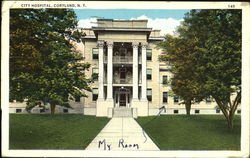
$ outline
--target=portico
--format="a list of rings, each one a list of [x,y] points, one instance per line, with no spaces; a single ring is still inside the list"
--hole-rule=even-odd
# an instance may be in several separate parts
[[[99,60],[98,64],[99,70],[99,74],[98,81],[99,85],[98,92],[97,109],[97,116],[107,116],[109,108],[119,107],[136,108],[138,113],[142,110],[138,110],[141,101],[147,109],[148,107],[146,95],[147,86],[146,81],[146,52],[147,42],[123,42],[107,41],[101,40],[97,42],[97,46],[99,51]],[[147,111],[145,112],[146,116]]]

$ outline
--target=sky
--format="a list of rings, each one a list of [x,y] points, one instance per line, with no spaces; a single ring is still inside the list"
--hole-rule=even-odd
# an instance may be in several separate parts
[[[142,19],[147,19],[148,21],[148,27],[154,29],[161,30],[161,35],[169,34],[173,35],[175,29],[180,23],[183,19],[186,13],[190,11],[188,10],[172,9],[173,10],[167,9],[76,9],[74,10],[77,16],[78,21],[78,27],[87,28],[91,28],[92,26],[96,26],[96,19],[100,18],[111,19],[127,20]]]

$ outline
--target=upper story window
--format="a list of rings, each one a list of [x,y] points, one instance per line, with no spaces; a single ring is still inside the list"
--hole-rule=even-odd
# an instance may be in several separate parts
[[[149,88],[147,90],[147,97],[148,101],[152,101],[152,90],[153,89]]]
[[[210,96],[205,99],[206,103],[211,103],[212,102],[212,98]]]
[[[179,97],[178,96],[174,96],[173,100],[174,98],[174,103],[178,103],[179,101]]]
[[[92,77],[94,81],[95,79],[95,82],[98,78],[99,69],[97,68],[93,68],[92,71]]]
[[[92,101],[96,101],[98,97],[98,88],[93,88],[92,91]]]
[[[166,75],[165,74],[162,78],[162,84],[166,85],[167,83],[168,85],[168,76]]]
[[[163,103],[167,103],[168,101],[168,92],[163,92]]]
[[[92,59],[98,59],[98,55],[99,57],[98,53],[99,55],[98,48],[93,48],[92,51]]]
[[[80,96],[76,96],[75,98],[75,102],[80,102]]]
[[[151,80],[152,78],[152,69],[147,69],[147,80]]]
[[[152,60],[152,49],[147,49],[146,52],[147,60],[150,61]]]

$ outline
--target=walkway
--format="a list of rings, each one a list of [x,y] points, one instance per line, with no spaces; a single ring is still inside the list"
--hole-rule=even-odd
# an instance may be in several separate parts
[[[127,117],[123,117],[121,118],[112,118],[109,122],[95,138],[88,146],[85,150],[160,150],[142,129],[138,123],[132,118]]]

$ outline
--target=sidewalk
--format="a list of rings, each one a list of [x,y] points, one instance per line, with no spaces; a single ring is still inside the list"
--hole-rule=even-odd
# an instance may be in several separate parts
[[[122,118],[112,118],[109,122],[95,138],[88,146],[85,150],[160,150],[142,129],[138,123],[132,118],[128,118],[124,117]]]

